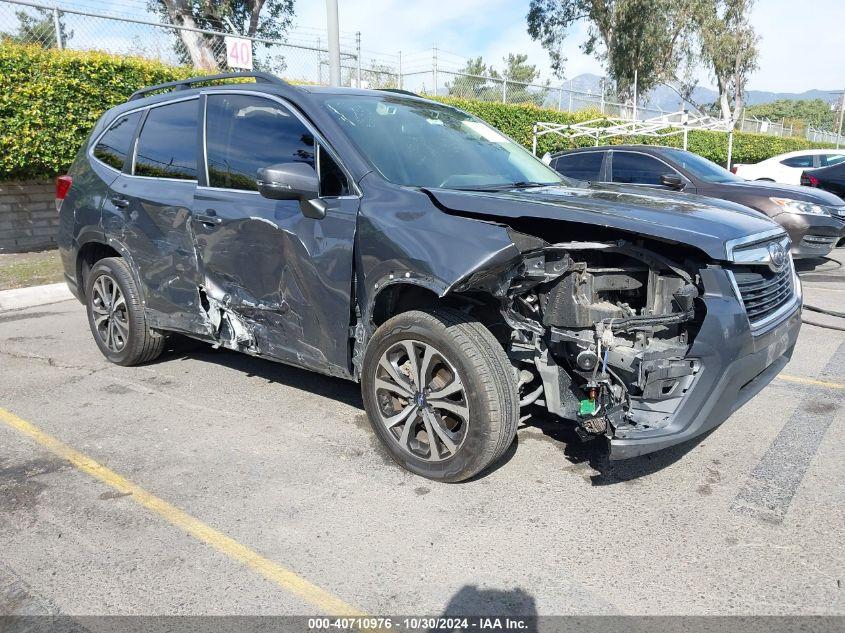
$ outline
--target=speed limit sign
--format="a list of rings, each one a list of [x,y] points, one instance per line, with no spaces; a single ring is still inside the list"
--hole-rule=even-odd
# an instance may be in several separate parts
[[[225,36],[225,43],[227,54],[227,65],[231,68],[235,68],[253,70],[252,41],[248,39],[229,36]]]

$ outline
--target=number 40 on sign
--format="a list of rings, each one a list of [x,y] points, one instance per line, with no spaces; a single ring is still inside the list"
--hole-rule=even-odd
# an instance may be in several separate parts
[[[253,64],[252,43],[249,39],[227,36],[225,38],[225,44],[227,52],[227,65],[231,68],[236,68],[249,70],[253,70]]]

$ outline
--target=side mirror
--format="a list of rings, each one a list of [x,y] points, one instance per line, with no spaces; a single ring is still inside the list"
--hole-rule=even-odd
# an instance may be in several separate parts
[[[311,165],[303,162],[290,162],[271,165],[257,170],[257,182],[259,193],[265,198],[277,200],[299,200],[302,213],[307,217],[315,219],[322,219],[326,213],[325,205],[318,197],[319,186],[317,173]]]
[[[686,183],[680,175],[676,173],[669,173],[661,175],[660,179],[661,185],[677,190],[681,190],[685,187]]]

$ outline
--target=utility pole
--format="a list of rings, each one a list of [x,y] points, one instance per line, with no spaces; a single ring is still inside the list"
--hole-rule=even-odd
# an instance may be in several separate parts
[[[437,47],[436,44],[433,48],[432,68],[433,84],[433,95],[437,97],[438,75]]]
[[[337,0],[326,0],[327,16],[328,48],[330,79],[330,85],[335,86],[339,86],[341,82],[340,51],[339,40],[338,8]]]
[[[836,149],[839,149],[841,141],[843,124],[843,115],[845,115],[845,91],[844,89],[840,96],[840,112],[838,130],[836,144]]]
[[[600,80],[600,90],[601,94],[600,99],[600,108],[601,114],[605,114],[605,81],[603,76]]]
[[[362,70],[361,47],[361,35],[360,31],[356,31],[356,40],[357,82],[357,87],[361,89],[361,83],[362,79],[361,74]]]
[[[63,43],[62,38],[60,16],[58,7],[54,7],[52,11],[53,23],[55,32],[56,40],[56,45],[59,50],[63,49]]]
[[[636,121],[637,119],[637,112],[638,90],[638,71],[635,67],[634,74],[634,82],[633,105],[633,120]]]

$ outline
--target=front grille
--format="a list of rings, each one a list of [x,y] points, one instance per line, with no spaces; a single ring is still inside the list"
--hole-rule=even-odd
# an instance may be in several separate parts
[[[732,269],[737,288],[742,299],[749,320],[753,326],[764,321],[792,300],[794,293],[792,278],[792,268],[790,264],[779,272],[773,272],[766,266],[739,266]]]

